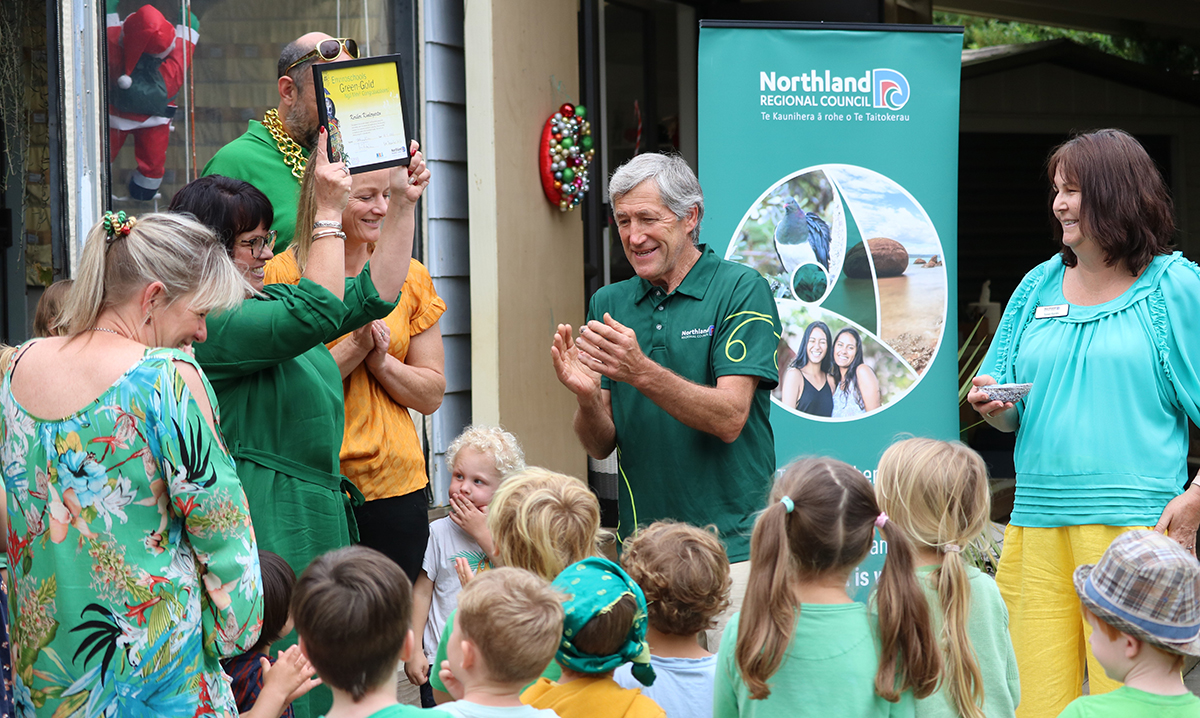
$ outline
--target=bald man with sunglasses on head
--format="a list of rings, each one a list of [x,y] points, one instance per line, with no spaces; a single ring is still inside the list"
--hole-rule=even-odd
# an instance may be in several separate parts
[[[246,181],[264,193],[271,202],[274,212],[273,230],[278,234],[274,252],[278,255],[291,243],[294,231],[301,180],[309,153],[315,145],[319,127],[318,112],[311,68],[314,63],[343,61],[358,58],[358,44],[350,38],[333,38],[323,33],[315,32],[304,35],[283,48],[278,65],[278,87],[280,99],[277,109],[268,110],[262,121],[251,120],[245,133],[219,150],[204,168],[203,175],[222,175]]]

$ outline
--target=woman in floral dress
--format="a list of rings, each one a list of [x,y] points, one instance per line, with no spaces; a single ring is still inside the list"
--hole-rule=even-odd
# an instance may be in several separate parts
[[[68,336],[37,340],[20,348],[0,386],[0,457],[7,491],[11,641],[18,716],[236,716],[236,706],[218,660],[242,652],[258,638],[262,604],[257,548],[242,487],[217,429],[216,403],[206,380],[185,350],[206,337],[205,313],[238,305],[248,288],[239,273],[203,225],[174,215],[148,215],[135,222],[121,214],[107,218],[88,235],[76,282],[63,313]]]

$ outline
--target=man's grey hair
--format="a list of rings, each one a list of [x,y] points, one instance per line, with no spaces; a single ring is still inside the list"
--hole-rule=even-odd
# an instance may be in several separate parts
[[[285,74],[293,79],[299,85],[311,80],[311,73],[309,69],[320,57],[314,57],[288,71],[289,66],[314,49],[316,45],[311,45],[307,43],[302,43],[297,39],[285,46],[281,52],[277,68],[277,77],[282,78]]]
[[[694,244],[699,241],[700,223],[704,213],[704,201],[702,189],[694,172],[680,156],[655,153],[640,154],[620,166],[611,176],[608,187],[610,206],[615,207],[616,201],[645,181],[652,180],[658,188],[662,204],[680,220],[686,218],[693,207],[697,209],[697,223],[690,236]]]

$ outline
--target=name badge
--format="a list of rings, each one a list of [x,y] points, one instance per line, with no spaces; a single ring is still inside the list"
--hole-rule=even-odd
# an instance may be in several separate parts
[[[1038,306],[1035,311],[1035,318],[1039,319],[1063,317],[1068,315],[1069,308],[1069,304],[1060,304],[1061,305]]]

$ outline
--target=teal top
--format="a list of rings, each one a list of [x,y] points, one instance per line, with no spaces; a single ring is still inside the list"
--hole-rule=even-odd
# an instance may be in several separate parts
[[[734,615],[727,625],[720,644],[713,694],[713,718],[830,718],[848,716],[859,718],[914,717],[914,699],[910,691],[903,692],[898,703],[890,703],[873,692],[879,658],[873,622],[864,603],[801,605],[791,640],[779,669],[768,680],[771,692],[765,700],[751,700],[749,690],[741,679],[735,658],[740,613]]]
[[[721,259],[705,245],[699,245],[701,257],[671,294],[638,276],[600,289],[589,302],[588,319],[602,321],[605,313],[635,331],[640,348],[649,358],[695,384],[715,386],[720,376],[747,375],[760,379],[743,430],[732,444],[683,424],[629,384],[602,379],[602,387],[610,391],[619,462],[619,532],[622,538],[659,519],[677,519],[697,526],[716,525],[731,562],[747,561],[754,518],[767,496],[775,468],[774,438],[769,420],[771,391],[778,382],[777,349],[781,330],[776,305],[766,280],[753,269]]]
[[[1076,699],[1061,712],[1058,718],[1200,718],[1200,697],[1190,693],[1182,695],[1168,696],[1154,694],[1125,686],[1109,693],[1093,696],[1084,696]]]
[[[984,692],[983,713],[989,718],[1013,718],[1020,698],[1020,687],[1016,659],[1008,628],[1009,622],[1007,609],[994,579],[973,566],[967,566],[966,570],[971,591],[969,616],[967,629],[982,678]],[[918,718],[960,718],[944,682],[933,695],[916,701],[916,714]],[[943,624],[940,603],[931,575],[938,565],[918,567],[917,572],[927,599],[934,622],[935,634],[940,636]]]
[[[1130,288],[1116,299],[1094,306],[1069,305],[1062,292],[1064,267],[1058,255],[1032,270],[1014,292],[980,371],[1001,382],[1033,383],[1032,391],[1016,406],[1019,418],[1015,456],[1017,484],[1011,524],[1027,527],[1054,527],[1091,524],[1115,526],[1155,526],[1168,502],[1180,493],[1187,478],[1188,418],[1200,423],[1200,334],[1195,328],[1200,316],[1200,268],[1177,253],[1156,257]]]

